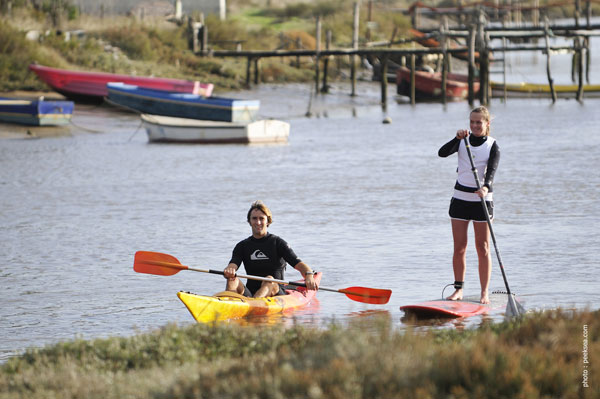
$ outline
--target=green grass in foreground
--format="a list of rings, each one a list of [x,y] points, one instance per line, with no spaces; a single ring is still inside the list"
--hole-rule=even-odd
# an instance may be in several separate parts
[[[130,337],[67,342],[28,352],[5,363],[0,369],[0,398],[322,398],[599,398],[600,311],[587,312],[552,311],[533,315],[510,323],[488,324],[477,329],[464,331],[449,330],[428,332],[396,331],[388,318],[344,326],[332,324],[325,329],[295,327],[243,327],[228,325],[178,327],[169,325],[156,332]],[[583,386],[583,370],[587,370],[588,389]]]

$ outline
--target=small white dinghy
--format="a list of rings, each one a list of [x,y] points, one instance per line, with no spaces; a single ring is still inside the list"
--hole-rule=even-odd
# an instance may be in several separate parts
[[[244,123],[238,123],[180,118],[145,114],[141,114],[142,123],[148,135],[149,142],[196,143],[278,143],[287,142],[291,124],[278,120],[262,120]]]

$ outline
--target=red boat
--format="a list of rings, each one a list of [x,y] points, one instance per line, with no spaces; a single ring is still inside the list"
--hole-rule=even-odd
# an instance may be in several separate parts
[[[152,77],[144,77],[98,72],[89,72],[69,70],[53,68],[35,64],[30,64],[29,69],[36,73],[38,77],[56,91],[69,98],[81,101],[92,102],[101,102],[104,97],[108,95],[107,82],[121,82],[142,87],[171,91],[199,94],[208,97],[212,94],[213,84],[201,83],[197,81],[192,81],[168,78]]]
[[[442,79],[441,72],[431,72],[415,70],[415,99],[420,101],[437,100],[442,99]],[[468,97],[468,76],[463,74],[448,73],[446,83],[446,97],[448,101],[454,101],[463,100]],[[403,67],[399,67],[396,73],[397,93],[404,96],[410,96],[410,69]],[[474,81],[473,88],[476,95],[479,91],[479,81]]]

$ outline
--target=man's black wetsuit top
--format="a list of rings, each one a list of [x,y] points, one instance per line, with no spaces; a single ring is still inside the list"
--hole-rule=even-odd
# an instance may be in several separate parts
[[[235,263],[238,267],[243,263],[247,274],[265,277],[269,275],[276,279],[284,279],[284,271],[286,262],[293,266],[297,265],[301,261],[289,246],[285,240],[273,234],[268,233],[265,237],[258,239],[251,236],[238,243],[233,250],[232,257],[229,263]],[[262,281],[248,280],[246,286],[253,294],[260,288]]]

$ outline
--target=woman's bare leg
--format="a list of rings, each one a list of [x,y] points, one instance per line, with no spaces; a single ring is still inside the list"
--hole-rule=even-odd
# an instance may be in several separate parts
[[[487,222],[474,222],[475,242],[479,264],[479,273],[481,288],[481,297],[480,302],[483,304],[490,304],[488,292],[491,274],[491,265],[492,265],[490,249],[490,236]]]
[[[466,270],[466,251],[468,239],[467,237],[467,233],[469,222],[464,220],[451,219],[452,230],[454,243],[453,266],[455,281],[460,281],[464,282]],[[459,300],[463,299],[463,289],[461,288],[455,290],[455,292],[450,296],[446,298],[449,300]]]

